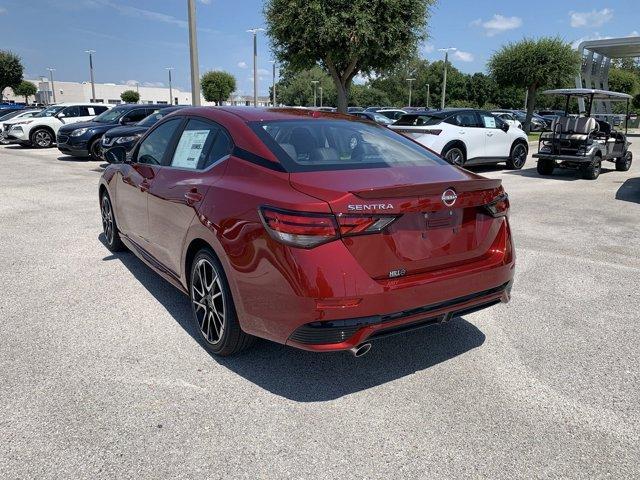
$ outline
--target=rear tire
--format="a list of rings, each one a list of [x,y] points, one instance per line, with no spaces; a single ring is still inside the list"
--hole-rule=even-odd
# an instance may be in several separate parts
[[[615,167],[617,171],[627,171],[630,169],[632,162],[632,152],[628,151],[627,151],[625,155],[622,157],[616,159],[615,163]]]
[[[445,149],[442,153],[442,157],[446,159],[450,164],[462,167],[466,161],[465,155],[463,151],[460,147],[456,146],[452,146]]]
[[[38,128],[31,133],[30,137],[31,145],[36,148],[50,148],[54,142],[54,138],[52,134],[48,129],[42,128]]]
[[[247,334],[241,329],[226,276],[220,263],[210,249],[205,248],[197,252],[191,264],[190,272],[189,293],[191,301],[193,322],[202,344],[210,353],[220,356],[228,356],[236,354],[250,347],[255,342],[255,337]]]
[[[104,193],[101,199],[101,213],[103,228],[103,232],[105,236],[105,242],[108,249],[112,252],[117,252],[125,250],[125,247],[120,238],[115,218],[113,211],[113,207],[108,194]]]
[[[593,180],[597,179],[599,177],[601,169],[601,157],[595,156],[591,162],[582,169],[582,175],[584,179]]]
[[[553,174],[556,165],[554,160],[544,159],[540,159],[537,163],[537,172],[541,175],[547,176]]]
[[[528,146],[523,143],[517,143],[512,146],[509,159],[506,161],[507,168],[517,170],[521,169],[525,164],[527,159],[528,151]]]

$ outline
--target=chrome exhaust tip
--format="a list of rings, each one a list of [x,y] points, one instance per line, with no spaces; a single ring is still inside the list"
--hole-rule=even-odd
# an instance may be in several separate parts
[[[372,346],[371,343],[364,343],[352,348],[348,350],[357,358],[361,357],[367,354],[370,350]]]

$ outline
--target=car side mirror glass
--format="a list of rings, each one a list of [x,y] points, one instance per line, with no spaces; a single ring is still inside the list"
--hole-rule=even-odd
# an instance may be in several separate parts
[[[502,123],[500,128],[505,132],[507,132],[509,129],[509,125],[505,122]]]
[[[116,146],[107,150],[103,153],[104,157],[108,163],[116,164],[117,163],[127,163],[127,151],[125,147],[120,146]]]

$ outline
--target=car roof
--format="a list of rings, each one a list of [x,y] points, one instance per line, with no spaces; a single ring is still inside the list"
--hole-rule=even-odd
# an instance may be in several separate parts
[[[187,115],[191,113],[214,117],[216,112],[224,112],[235,116],[246,122],[261,121],[290,120],[299,120],[320,118],[348,120],[355,121],[354,116],[350,114],[344,114],[299,108],[290,108],[244,107],[221,106],[219,107],[194,107],[186,108],[181,112]]]

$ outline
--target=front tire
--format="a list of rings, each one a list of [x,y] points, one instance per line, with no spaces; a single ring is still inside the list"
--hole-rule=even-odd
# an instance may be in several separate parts
[[[599,177],[601,170],[601,157],[595,156],[591,162],[583,168],[582,175],[584,179],[593,180],[597,179]]]
[[[615,163],[615,167],[617,171],[627,171],[630,169],[632,162],[632,152],[628,151],[627,151],[625,155],[622,157],[616,159]]]
[[[450,163],[454,165],[462,167],[466,160],[463,150],[460,147],[454,146],[449,147],[443,151],[442,156],[444,158]]]
[[[555,161],[547,159],[540,159],[537,163],[537,170],[538,174],[545,176],[552,175],[556,166]]]
[[[518,143],[512,146],[509,159],[506,161],[507,168],[517,170],[522,169],[526,162],[528,153],[528,146],[523,143]]]
[[[200,250],[195,256],[191,265],[189,291],[192,308],[192,317],[203,344],[210,353],[221,356],[228,356],[236,354],[252,345],[256,338],[243,332],[240,326],[226,276],[220,263],[210,250],[205,248]]]
[[[102,152],[101,137],[99,137],[93,141],[88,148],[90,160],[97,161],[102,161],[103,159]]]
[[[54,142],[54,138],[52,133],[48,130],[44,128],[40,128],[33,131],[30,136],[30,140],[33,147],[38,148],[50,148]]]
[[[120,238],[111,201],[108,194],[104,193],[101,200],[101,213],[103,228],[103,232],[105,236],[105,242],[108,249],[112,252],[118,252],[124,250],[125,247]]]

